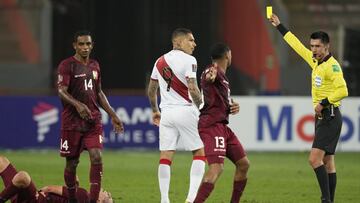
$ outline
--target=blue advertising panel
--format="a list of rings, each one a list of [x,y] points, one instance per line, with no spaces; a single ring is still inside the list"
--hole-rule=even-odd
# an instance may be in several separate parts
[[[42,97],[30,96],[0,96],[0,134],[0,149],[44,148],[58,148],[60,144],[60,116],[62,108],[59,98],[55,96],[46,96]],[[158,128],[152,125],[152,112],[149,106],[148,99],[144,96],[109,96],[109,101],[124,124],[125,132],[121,135],[116,135],[112,130],[111,120],[106,113],[102,111],[102,120],[104,127],[104,144],[105,148],[158,148]]]

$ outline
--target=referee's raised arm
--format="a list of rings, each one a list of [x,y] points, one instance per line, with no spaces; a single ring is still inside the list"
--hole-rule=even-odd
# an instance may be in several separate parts
[[[274,14],[272,14],[269,19],[269,20],[273,26],[275,26],[278,30],[283,36],[283,38],[295,52],[299,55],[308,63],[311,68],[315,67],[317,63],[317,60],[314,60],[312,51],[303,45],[301,41],[287,28],[282,24],[281,23],[278,16]]]
[[[278,17],[279,16],[274,15],[276,14],[271,14],[273,15],[269,18],[271,19],[269,19],[272,24],[273,25],[277,28],[280,33],[284,36],[290,31],[282,24],[281,23]]]

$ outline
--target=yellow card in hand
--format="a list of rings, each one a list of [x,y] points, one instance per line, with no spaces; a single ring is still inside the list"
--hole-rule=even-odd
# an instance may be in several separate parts
[[[266,14],[268,19],[270,19],[270,18],[272,14],[272,6],[267,6],[266,9]]]

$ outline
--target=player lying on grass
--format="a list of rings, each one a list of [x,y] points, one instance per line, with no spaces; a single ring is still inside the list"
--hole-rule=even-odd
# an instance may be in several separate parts
[[[20,171],[18,172],[6,157],[0,155],[0,175],[4,183],[4,188],[0,194],[0,203],[7,202],[5,201],[9,200],[13,203],[49,203],[47,202],[56,203],[68,203],[68,195],[67,190],[65,186],[53,185],[44,187],[38,191],[34,183],[31,179],[30,175],[25,171]],[[90,201],[89,193],[83,188],[77,187],[76,193],[77,199],[79,203],[86,203]],[[98,203],[112,203],[113,201],[110,193],[103,190],[101,190],[99,194]]]

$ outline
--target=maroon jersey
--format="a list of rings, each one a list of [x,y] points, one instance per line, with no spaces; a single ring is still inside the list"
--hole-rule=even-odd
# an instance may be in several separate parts
[[[48,193],[44,194],[47,196],[43,197],[45,196],[40,197],[38,203],[45,203],[49,202],[54,203],[68,203],[68,193],[66,188],[64,187],[63,186],[62,195],[58,195],[53,193]],[[76,194],[77,201],[80,203],[87,203],[90,201],[89,194],[86,190],[82,188],[78,188]]]
[[[101,83],[100,68],[98,63],[96,60],[90,59],[87,65],[85,65],[73,57],[69,57],[61,62],[58,68],[58,87],[62,86],[66,86],[69,88],[67,90],[69,94],[77,100],[85,104],[90,110],[92,114],[92,118],[88,121],[81,118],[77,111],[75,107],[68,103],[62,100],[63,109],[62,113],[61,128],[63,130],[70,130],[87,131],[95,125],[101,125],[101,114],[99,110],[98,97],[98,88]]]
[[[204,104],[203,108],[199,111],[201,112],[199,120],[199,127],[202,128],[208,127],[216,123],[221,123],[228,124],[229,115],[230,109],[230,105],[229,101],[230,93],[229,84],[228,80],[223,71],[219,68],[217,68],[217,74],[216,78],[214,82],[206,81],[205,76],[209,69],[212,65],[203,71],[201,78],[201,86],[203,94],[204,100]]]

